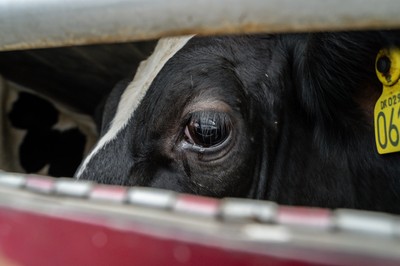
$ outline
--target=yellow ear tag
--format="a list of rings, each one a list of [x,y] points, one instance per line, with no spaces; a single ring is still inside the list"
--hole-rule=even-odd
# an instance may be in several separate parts
[[[390,48],[388,49],[383,49],[378,53],[375,64],[376,73],[383,86],[382,94],[375,105],[374,112],[374,121],[376,145],[379,154],[391,153],[400,151],[400,84],[399,80],[400,74],[400,48]]]

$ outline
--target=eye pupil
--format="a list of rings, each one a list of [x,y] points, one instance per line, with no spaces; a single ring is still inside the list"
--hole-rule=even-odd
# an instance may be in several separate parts
[[[187,127],[186,136],[193,143],[203,147],[208,147],[215,146],[223,142],[227,137],[229,133],[227,122],[226,115],[218,114],[208,115],[203,114],[199,115],[193,115]]]

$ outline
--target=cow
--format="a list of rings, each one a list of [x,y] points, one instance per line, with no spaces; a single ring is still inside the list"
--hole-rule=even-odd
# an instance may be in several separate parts
[[[148,57],[155,45],[154,41],[143,42],[63,47],[58,48],[10,51],[0,52],[0,169],[7,171],[48,175],[56,177],[71,177],[75,172],[84,157],[94,144],[97,138],[97,131],[95,122],[102,117],[96,109],[118,80],[134,73],[140,61]]]
[[[40,94],[28,88],[15,83],[0,76],[0,98],[2,103],[0,107],[0,169],[8,171],[33,174],[50,175],[56,177],[65,177],[72,176],[83,158],[94,144],[97,138],[96,128],[90,116],[71,111],[64,105],[50,98]]]
[[[362,32],[329,32],[292,34],[228,36],[209,37],[185,36],[161,39],[151,56],[141,64],[133,80],[125,80],[116,85],[104,106],[99,141],[82,163],[74,176],[81,180],[94,180],[100,183],[128,186],[145,186],[219,198],[232,197],[271,200],[281,204],[313,206],[331,208],[349,208],[400,213],[400,158],[398,153],[378,154],[374,134],[374,107],[382,91],[382,85],[376,76],[375,59],[381,49],[400,44],[399,33],[392,31],[366,31]]]

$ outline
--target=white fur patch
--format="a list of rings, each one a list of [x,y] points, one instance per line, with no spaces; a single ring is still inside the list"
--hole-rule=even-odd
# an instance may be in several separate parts
[[[139,67],[133,80],[128,86],[122,95],[117,110],[116,114],[107,133],[102,137],[92,151],[86,158],[80,167],[76,175],[78,179],[84,171],[91,159],[108,143],[115,138],[118,133],[125,127],[142,100],[153,81],[157,75],[168,61],[171,58],[194,36],[192,35],[188,36],[174,37],[160,39],[152,55],[146,60],[141,62]]]

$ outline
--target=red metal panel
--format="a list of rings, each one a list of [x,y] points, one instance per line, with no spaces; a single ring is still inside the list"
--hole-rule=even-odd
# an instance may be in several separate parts
[[[22,176],[0,172],[0,265],[272,265],[400,265],[399,217],[387,214],[352,210],[332,210],[316,208],[281,206],[271,202],[245,199],[216,199],[147,188],[110,186],[37,176]]]
[[[105,265],[231,265],[310,265],[309,263],[240,251],[232,250],[182,241],[174,239],[165,238],[135,230],[135,224],[131,224],[129,228],[122,229],[107,225],[60,218],[20,211],[14,209],[0,208],[0,253],[5,259],[20,265],[54,266]]]

